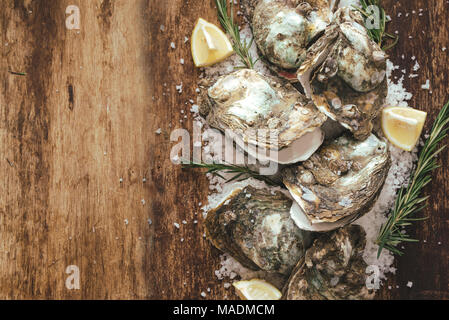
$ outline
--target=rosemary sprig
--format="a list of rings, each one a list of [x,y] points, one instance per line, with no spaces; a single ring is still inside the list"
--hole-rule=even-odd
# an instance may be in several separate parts
[[[389,216],[387,221],[382,227],[377,239],[377,244],[379,245],[378,258],[384,248],[395,254],[402,255],[403,253],[396,247],[403,242],[417,242],[417,240],[412,238],[403,232],[403,227],[409,226],[416,221],[424,220],[427,218],[413,218],[411,217],[426,207],[425,203],[429,196],[421,197],[421,190],[432,181],[431,172],[440,167],[437,162],[437,156],[446,148],[446,144],[442,147],[438,148],[439,143],[447,137],[449,120],[449,101],[440,112],[435,121],[429,137],[426,142],[420,154],[416,169],[411,179],[409,186],[400,190],[394,206]]]
[[[26,76],[26,73],[11,71],[12,70],[8,70],[9,73],[14,75],[25,76]]]
[[[379,44],[385,52],[386,51],[392,48],[398,43],[399,37],[386,32],[386,27],[387,19],[385,11],[380,4],[381,0],[360,0],[361,7],[353,6],[356,10],[360,12],[365,18],[372,18],[373,14],[370,9],[371,6],[376,6],[379,10],[379,29],[371,28],[367,28],[368,33],[372,40]],[[388,40],[393,40],[393,42],[387,45],[382,44]]]
[[[230,36],[232,41],[232,45],[235,52],[239,57],[245,68],[254,69],[254,65],[257,63],[258,59],[254,61],[249,51],[253,43],[254,39],[253,37],[250,42],[242,41],[240,37],[239,26],[235,23],[234,18],[233,2],[231,0],[230,7],[230,16],[228,13],[227,0],[215,0],[217,8],[218,18],[222,26],[225,30]]]
[[[209,169],[206,173],[210,173],[223,179],[228,183],[234,181],[243,181],[249,178],[253,178],[264,182],[270,185],[275,186],[280,185],[267,176],[261,175],[245,166],[246,167],[242,167],[230,164],[218,163],[213,163],[209,164],[205,163],[196,163],[191,161],[185,162],[183,160],[182,164],[183,168],[192,168]],[[226,180],[220,172],[228,174],[235,174],[232,178]]]

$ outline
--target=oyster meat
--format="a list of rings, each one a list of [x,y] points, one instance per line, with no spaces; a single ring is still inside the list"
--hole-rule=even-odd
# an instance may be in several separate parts
[[[327,118],[323,113],[319,112],[315,106],[286,81],[272,77],[264,76],[253,70],[243,69],[221,77],[206,91],[200,99],[202,114],[207,116],[208,123],[213,127],[225,132],[232,138],[239,137],[235,141],[252,156],[262,161],[269,160],[284,164],[289,164],[306,160],[317,150],[324,140],[324,135],[320,128]]]
[[[260,51],[265,58],[276,67],[280,68],[279,73],[283,75],[282,69],[297,69],[305,59],[307,48],[325,29],[331,21],[333,6],[334,1],[320,0],[311,0],[307,1],[299,0],[242,0],[241,4],[252,27],[255,41]],[[286,76],[289,72],[284,72]]]
[[[307,57],[298,71],[297,76],[302,85],[307,96],[312,99],[318,109],[334,120],[339,122],[353,133],[356,138],[360,140],[366,139],[372,132],[374,120],[378,115],[385,102],[386,96],[388,92],[386,74],[386,64],[387,56],[377,43],[371,40],[363,24],[363,18],[361,14],[348,8],[341,8],[335,13],[333,23],[326,28],[325,34],[308,49]]]
[[[321,235],[314,243],[297,265],[284,289],[284,299],[289,300],[368,300],[373,299],[375,294],[373,290],[368,290],[366,286],[366,269],[367,265],[363,259],[362,255],[366,244],[366,235],[361,226],[351,225],[334,232]]]
[[[322,146],[319,151],[301,165],[284,169],[282,173],[284,183],[296,201],[292,208],[292,217],[299,228],[312,231],[329,231],[348,224],[368,212],[374,204],[386,179],[390,166],[390,158],[387,143],[378,139],[375,135],[371,135],[363,142],[355,140],[351,136],[344,135],[329,143]]]
[[[311,244],[313,234],[299,229],[292,220],[289,213],[293,201],[281,192],[273,194],[267,190],[260,190],[250,187],[236,189],[215,209],[209,212],[205,221],[206,229],[206,235],[217,248],[229,254],[239,261],[242,265],[253,270],[263,270],[288,275]]]

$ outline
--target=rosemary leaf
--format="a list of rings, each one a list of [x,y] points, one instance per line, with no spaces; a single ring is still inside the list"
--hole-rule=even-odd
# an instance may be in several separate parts
[[[21,76],[26,76],[26,73],[11,71],[10,69],[8,72],[11,74]]]
[[[241,40],[238,24],[235,23],[234,18],[234,12],[233,3],[231,0],[230,7],[230,16],[228,12],[227,0],[215,0],[216,5],[217,9],[218,18],[222,26],[231,38],[232,45],[235,52],[240,58],[240,59],[243,64],[242,68],[254,69],[254,65],[256,64],[259,59],[254,61],[249,51],[253,43],[254,39],[251,39],[249,42]]]
[[[436,119],[433,126],[429,137],[420,153],[416,169],[411,178],[409,186],[400,190],[394,206],[389,216],[387,221],[382,227],[377,239],[377,244],[379,245],[378,256],[379,257],[384,248],[397,255],[402,255],[402,252],[396,247],[403,242],[417,242],[417,240],[411,238],[407,235],[402,233],[403,229],[400,227],[409,226],[413,222],[425,220],[427,218],[415,218],[411,217],[422,210],[427,206],[423,203],[427,201],[430,196],[420,197],[424,187],[428,185],[432,179],[431,175],[432,171],[440,167],[437,163],[437,156],[444,150],[446,146],[438,148],[439,143],[447,137],[449,120],[449,101],[442,109]]]
[[[269,185],[276,186],[280,185],[267,176],[261,175],[247,167],[242,167],[234,165],[229,164],[215,163],[207,164],[209,163],[197,163],[190,161],[182,161],[183,168],[191,168],[208,169],[207,173],[210,173],[223,179],[228,183],[234,181],[243,181],[249,178],[253,178],[264,182]],[[227,180],[218,172],[224,173],[233,174],[235,175]]]

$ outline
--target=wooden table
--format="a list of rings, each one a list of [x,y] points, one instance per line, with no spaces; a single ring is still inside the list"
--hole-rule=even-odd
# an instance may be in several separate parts
[[[171,130],[183,127],[191,129],[190,99],[195,99],[195,90],[199,72],[192,65],[189,42],[185,43],[198,16],[217,23],[214,7],[211,0],[115,0],[54,0],[5,0],[0,3],[0,298],[69,299],[201,299],[200,293],[210,288],[207,298],[234,298],[231,288],[226,290],[213,273],[219,266],[219,253],[204,239],[202,221],[195,225],[200,202],[207,202],[208,183],[204,175],[195,171],[184,171],[169,160]],[[421,66],[418,78],[405,78],[404,84],[414,95],[411,106],[428,111],[431,121],[449,98],[448,78],[448,51],[443,52],[441,47],[449,47],[449,6],[445,0],[388,0],[383,3],[393,18],[390,31],[398,30],[401,38],[397,47],[390,52],[392,60],[411,73],[414,55]],[[406,247],[406,256],[397,260],[397,273],[385,285],[378,298],[449,298],[449,231],[448,168],[442,167],[426,191],[431,197],[426,213],[430,218],[411,229],[411,234],[424,241]],[[70,5],[79,6],[81,18],[79,31],[66,29],[66,8]],[[67,278],[66,267],[76,265],[80,272],[80,290],[68,290],[65,284]],[[420,88],[430,78],[432,93]],[[447,166],[449,152],[441,156],[442,165]],[[183,83],[182,94],[178,93],[175,86]],[[24,77],[7,71],[26,72]],[[413,282],[413,288],[405,287],[408,280]],[[181,224],[180,230],[174,227],[175,222]],[[179,110],[186,110],[187,120]],[[172,41],[177,49],[169,48]],[[154,133],[160,127],[162,134]]]

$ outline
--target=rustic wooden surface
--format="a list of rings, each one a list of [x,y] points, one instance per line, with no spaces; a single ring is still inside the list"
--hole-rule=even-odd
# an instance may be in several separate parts
[[[213,274],[219,265],[219,254],[203,237],[202,220],[193,214],[199,212],[199,202],[205,203],[209,185],[203,175],[193,171],[183,171],[169,161],[170,130],[183,127],[192,129],[188,100],[194,98],[198,72],[192,65],[188,43],[184,43],[184,37],[189,36],[197,17],[217,22],[212,0],[115,0],[54,0],[4,0],[0,5],[0,298],[74,299],[200,299],[202,291],[207,292],[207,298],[234,298],[232,290],[226,290]],[[433,120],[439,109],[449,97],[448,78],[448,51],[443,52],[442,47],[449,47],[448,3],[444,0],[384,0],[385,6],[393,18],[390,30],[399,32],[401,39],[398,46],[390,52],[392,60],[410,73],[415,62],[410,58],[414,55],[421,66],[418,78],[405,78],[404,84],[414,95],[411,105],[429,112],[429,119]],[[378,298],[449,298],[449,216],[447,152],[440,157],[444,166],[426,191],[431,197],[426,214],[431,218],[410,231],[423,242],[407,246],[405,256],[397,260],[397,274],[389,279]],[[67,30],[65,26],[67,5],[77,5],[81,10],[81,31]],[[65,288],[66,268],[69,264],[80,267],[81,290],[69,290]],[[432,93],[420,88],[430,78]],[[27,72],[26,76],[12,75],[7,70]],[[183,94],[177,93],[175,86],[183,83]],[[161,136],[154,133],[159,127],[163,130]],[[405,287],[408,281],[413,281],[413,288]],[[179,230],[174,227],[175,222],[182,224]],[[200,219],[199,225],[192,224],[194,219]],[[187,120],[179,110],[186,110]],[[177,49],[169,48],[172,41]]]

